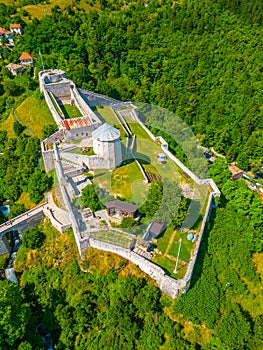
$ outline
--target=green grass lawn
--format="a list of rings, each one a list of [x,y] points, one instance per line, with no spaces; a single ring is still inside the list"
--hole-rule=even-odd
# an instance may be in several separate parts
[[[95,108],[93,108],[94,113],[99,117],[102,122],[105,122],[119,129],[120,131],[122,140],[126,140],[126,133],[122,126],[115,115],[112,111],[110,107],[98,107],[98,106]]]
[[[136,202],[137,206],[141,206],[145,200],[148,192],[149,186],[143,183],[143,176],[140,171],[140,170],[135,162],[129,163],[114,169],[113,173],[103,170],[94,170],[94,183],[102,187],[108,192],[116,196],[118,196],[126,200]]]
[[[179,230],[177,230],[172,243],[169,249],[168,254],[176,258],[178,253],[179,245],[179,239],[182,238],[182,242],[179,257],[179,259],[188,262],[190,259],[191,255],[191,251],[194,245],[195,244],[191,241],[188,241],[186,237],[187,237],[187,233]]]
[[[133,134],[135,134],[137,138],[142,139],[148,140],[153,142],[153,141],[144,129],[138,123],[134,121],[130,118],[126,116],[125,115],[125,119],[129,126]]]
[[[159,254],[155,254],[155,255],[151,261],[163,268],[168,275],[174,278],[179,279],[183,278],[187,270],[187,265],[183,265],[179,260],[177,267],[177,272],[175,275],[173,272],[177,262],[170,259],[169,258]]]
[[[60,107],[66,119],[82,117],[82,116],[79,110],[76,106],[68,105],[60,105]]]
[[[72,0],[52,0],[42,3],[34,5],[27,5],[20,8],[23,9],[27,11],[30,15],[32,19],[36,18],[40,20],[47,15],[51,15],[51,9],[56,5],[58,5],[62,10],[69,6],[73,6]],[[77,7],[81,7],[84,11],[84,12],[88,12],[92,10],[100,11],[100,7],[95,3],[93,6],[89,5],[87,1],[85,0],[81,0]],[[2,0],[2,2],[8,5],[12,4],[15,2],[12,0]],[[28,17],[21,16],[22,18],[25,22],[29,22],[29,21]],[[20,14],[18,9],[18,13],[20,16]]]
[[[174,230],[172,229],[174,228],[168,227],[167,228],[164,232],[164,233],[159,236],[157,240],[157,248],[164,253],[165,253],[167,247],[169,243],[171,236]]]

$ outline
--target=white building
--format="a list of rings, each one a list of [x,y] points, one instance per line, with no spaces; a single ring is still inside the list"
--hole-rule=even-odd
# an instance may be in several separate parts
[[[98,155],[93,157],[96,158],[101,167],[104,168],[113,169],[118,166],[122,164],[122,154],[120,136],[120,131],[114,127],[106,123],[101,126],[92,132],[93,146],[94,152]],[[90,168],[98,168],[94,165]]]

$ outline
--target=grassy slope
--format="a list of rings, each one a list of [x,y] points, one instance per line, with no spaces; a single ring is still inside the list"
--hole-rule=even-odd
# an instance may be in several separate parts
[[[51,114],[44,100],[39,100],[33,95],[24,100],[16,109],[15,112],[18,118],[24,126],[26,126],[36,137],[41,138],[42,134],[42,130],[44,125],[55,124]],[[12,137],[14,136],[13,127],[14,122],[14,118],[11,114],[8,119],[1,125],[1,129],[8,131],[8,136]]]
[[[21,9],[23,9],[27,11],[33,20],[35,18],[41,19],[45,16],[51,14],[51,9],[56,5],[57,5],[62,9],[64,9],[69,6],[70,6],[74,8],[73,3],[75,2],[71,0],[49,0],[50,4],[45,3],[34,5],[29,5],[21,7]],[[85,0],[81,0],[77,7],[81,8],[86,12],[88,12],[92,10],[96,10],[99,11],[99,5],[98,7],[96,3],[94,6],[90,6]],[[13,0],[2,0],[1,2],[7,5],[15,4]],[[29,22],[28,17],[23,17],[22,15],[22,17],[25,22]],[[19,9],[18,12],[19,14]]]

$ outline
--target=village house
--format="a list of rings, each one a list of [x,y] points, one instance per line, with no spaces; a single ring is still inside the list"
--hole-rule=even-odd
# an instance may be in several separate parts
[[[26,52],[23,52],[19,58],[21,64],[27,66],[33,66],[34,62],[34,56],[31,55]]]
[[[7,30],[4,28],[0,27],[0,37],[8,39],[11,39],[13,37],[13,33],[11,31]]]
[[[21,34],[19,35],[23,34],[22,28],[20,24],[10,24],[10,30],[12,33]]]
[[[10,63],[5,67],[11,72],[11,74],[14,76],[18,75],[23,73],[24,69],[24,66],[20,64]]]
[[[236,180],[242,178],[242,177],[244,173],[241,169],[236,166],[232,164],[230,166],[229,164],[229,169],[231,172],[231,178],[232,180]]]

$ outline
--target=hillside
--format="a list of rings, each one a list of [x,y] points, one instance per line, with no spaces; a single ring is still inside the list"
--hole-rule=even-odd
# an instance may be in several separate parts
[[[45,14],[45,3],[34,4],[31,0],[15,3],[5,0],[0,6],[0,26],[7,27],[13,22],[22,23],[25,35],[17,38],[13,50],[1,48],[1,65],[0,103],[1,131],[7,130],[8,138],[1,135],[0,146],[4,154],[1,159],[0,199],[9,198],[14,202],[26,203],[29,180],[34,173],[34,191],[40,185],[38,167],[39,139],[31,139],[25,131],[15,139],[13,108],[23,124],[37,137],[41,137],[44,127],[53,123],[39,95],[37,73],[43,68],[38,53],[41,48],[45,68],[60,68],[80,87],[101,93],[123,101],[130,100],[160,105],[175,113],[190,126],[203,146],[213,148],[229,162],[235,161],[240,168],[254,172],[263,165],[263,51],[262,2],[258,0],[232,2],[225,0],[184,0],[176,3],[169,0],[144,2],[100,1],[93,5],[82,0],[69,3],[50,0]],[[210,173],[218,179],[222,195],[217,209],[212,211],[210,221],[207,226],[189,291],[173,301],[164,296],[136,267],[115,256],[92,250],[88,251],[83,262],[78,259],[72,233],[60,235],[46,221],[41,228],[47,237],[41,249],[20,248],[17,260],[20,284],[15,286],[0,280],[0,326],[0,349],[43,349],[40,337],[36,337],[36,324],[43,323],[43,329],[50,333],[56,349],[153,349],[256,350],[263,349],[262,264],[263,259],[262,238],[263,216],[262,201],[255,192],[249,190],[243,180],[231,181],[226,164],[219,165],[215,163],[209,167]],[[10,62],[16,62],[24,50],[36,56],[34,70],[18,77],[12,77],[5,67]],[[43,175],[43,190],[52,183]],[[13,310],[15,316],[8,314],[5,310]],[[171,130],[175,122],[171,117]]]

